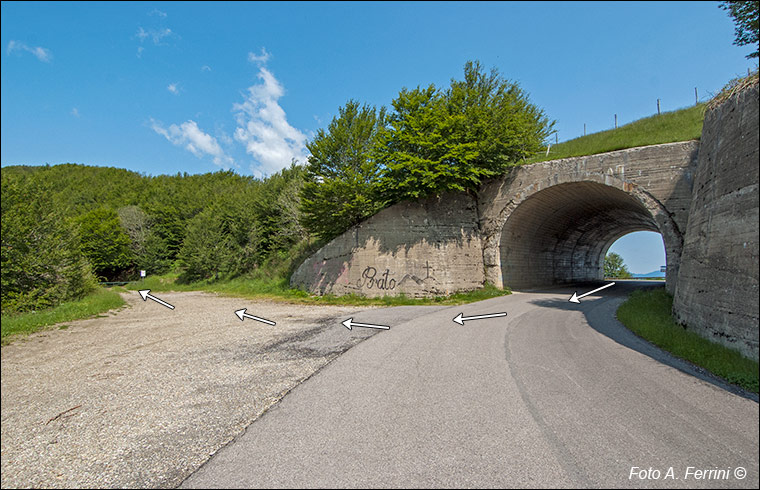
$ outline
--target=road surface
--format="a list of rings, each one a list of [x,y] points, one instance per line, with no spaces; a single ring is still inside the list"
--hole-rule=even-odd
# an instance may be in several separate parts
[[[373,334],[365,329],[347,330],[339,323],[367,307],[297,305],[267,301],[252,301],[199,292],[154,293],[176,308],[172,310],[151,300],[144,301],[136,290],[123,294],[128,307],[98,317],[70,322],[21,338],[2,348],[2,381],[1,488],[175,488],[214,453],[239,434],[285,394],[355,344]],[[406,306],[384,309],[384,316],[393,324],[442,307]],[[276,326],[237,317],[234,312],[244,306],[250,314],[276,321]]]
[[[758,487],[758,403],[725,389],[687,365],[659,352],[623,328],[614,318],[614,312],[632,288],[654,286],[624,283],[569,304],[571,289],[516,294],[459,307],[439,308],[408,321],[389,322],[380,309],[358,314],[354,321],[392,326],[357,345],[296,388],[183,482],[182,488],[298,487],[481,487],[498,488],[521,487]],[[462,327],[451,320],[459,313],[469,316],[506,311],[509,316],[465,322]]]

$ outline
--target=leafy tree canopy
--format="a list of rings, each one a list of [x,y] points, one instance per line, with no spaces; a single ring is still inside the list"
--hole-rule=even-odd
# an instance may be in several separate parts
[[[121,224],[118,214],[110,208],[100,207],[80,216],[77,220],[79,231],[81,250],[84,255],[91,263],[96,274],[108,280],[114,280],[122,272],[133,264],[134,256],[130,246],[132,242]]]
[[[605,256],[604,267],[604,273],[605,277],[614,278],[619,278],[623,279],[632,277],[622,257],[618,254],[613,252]]]
[[[508,168],[540,150],[553,127],[554,122],[548,120],[544,113],[529,101],[528,96],[517,83],[504,79],[495,68],[487,73],[478,62],[468,62],[464,68],[464,81],[452,80],[449,89],[441,90],[432,85],[412,90],[403,89],[392,103],[394,110],[389,117],[389,129],[382,134],[378,156],[383,172],[380,185],[385,197],[393,201],[410,198],[418,198],[450,191],[475,190],[484,179],[501,174]]]
[[[755,50],[745,58],[758,58],[759,55],[758,46],[760,35],[760,1],[754,0],[748,1],[744,0],[742,1],[726,1],[721,3],[720,7],[728,12],[735,22],[735,39],[734,44],[738,46],[751,45],[755,45]]]
[[[95,288],[95,281],[89,266],[79,253],[76,231],[61,215],[59,209],[52,204],[51,187],[28,177],[14,178],[6,174],[4,168],[2,182],[2,195],[0,201],[2,208],[2,261],[2,311],[20,311],[35,310],[53,306],[62,301],[80,298]]]
[[[304,185],[301,194],[302,223],[305,227],[322,238],[331,238],[378,211],[383,205],[377,186],[381,170],[377,162],[375,151],[378,139],[384,128],[386,117],[385,110],[360,104],[352,100],[339,109],[339,115],[333,118],[326,131],[321,129],[307,146],[310,152]]]

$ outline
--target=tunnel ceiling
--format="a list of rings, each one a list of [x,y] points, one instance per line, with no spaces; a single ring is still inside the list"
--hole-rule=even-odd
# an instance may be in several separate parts
[[[557,185],[538,192],[521,203],[510,216],[503,228],[501,240],[501,264],[504,285],[516,289],[544,286],[553,284],[603,279],[603,257],[610,245],[621,236],[634,231],[659,231],[652,216],[642,204],[630,195],[616,188],[593,182],[579,182]]]

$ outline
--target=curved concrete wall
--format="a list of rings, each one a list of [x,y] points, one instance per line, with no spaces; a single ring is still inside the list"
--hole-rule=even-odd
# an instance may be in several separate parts
[[[738,94],[706,114],[699,155],[699,159],[676,293],[674,299],[674,312],[680,321],[707,337],[736,349],[753,358],[758,359],[758,250],[759,246],[758,215],[758,170],[760,163],[758,130],[758,84],[750,89]]]

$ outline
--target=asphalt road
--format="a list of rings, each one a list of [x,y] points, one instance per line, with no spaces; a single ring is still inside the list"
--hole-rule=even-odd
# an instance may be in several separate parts
[[[659,352],[624,329],[614,318],[614,312],[631,288],[646,286],[622,283],[574,304],[568,302],[572,289],[516,294],[460,307],[434,309],[411,320],[384,318],[382,309],[364,312],[353,320],[392,326],[350,349],[286,396],[184,482],[183,488],[294,487],[485,487],[496,488],[523,487],[758,487],[758,402],[731,392],[686,364]],[[451,320],[461,311],[467,316],[506,311],[509,316],[467,322],[462,327]]]

